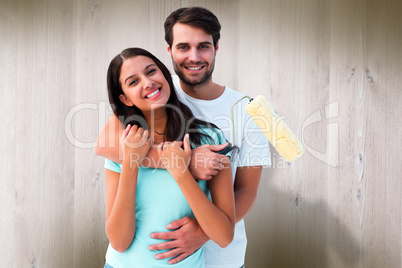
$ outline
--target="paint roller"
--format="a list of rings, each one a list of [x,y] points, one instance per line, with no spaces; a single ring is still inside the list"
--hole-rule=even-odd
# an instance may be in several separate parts
[[[231,111],[232,121],[233,140],[235,141],[235,135],[233,117],[233,109],[235,105],[245,98],[249,98],[249,103],[246,104],[245,109],[248,114],[268,139],[269,141],[277,151],[288,163],[296,160],[303,154],[305,150],[301,143],[282,119],[272,107],[272,106],[263,96],[259,95],[254,98],[250,98],[249,96],[245,96],[232,105]]]

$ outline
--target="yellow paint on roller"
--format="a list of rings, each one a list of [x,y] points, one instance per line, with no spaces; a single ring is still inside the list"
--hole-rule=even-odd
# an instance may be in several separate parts
[[[286,161],[291,162],[300,157],[305,151],[301,143],[285,123],[275,111],[270,104],[263,96],[260,95],[256,97],[245,106],[246,111],[254,121],[282,157],[284,157]]]

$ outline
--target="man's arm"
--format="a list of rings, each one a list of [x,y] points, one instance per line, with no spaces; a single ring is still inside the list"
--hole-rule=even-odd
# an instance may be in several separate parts
[[[241,220],[251,211],[254,206],[257,194],[261,176],[262,166],[247,166],[245,167],[238,167],[237,169],[234,186],[235,199],[236,221],[237,223]]]
[[[206,144],[192,150],[192,153],[190,165],[190,171],[196,179],[204,180],[208,180],[218,173],[223,167],[222,161],[225,161],[227,157],[224,155],[217,154],[213,151],[219,151],[225,148],[229,143],[223,143],[225,144],[213,145]],[[118,163],[122,163],[123,159],[123,153],[119,145],[120,139],[125,127],[114,114],[113,114],[99,133],[94,150],[95,154],[103,157]],[[155,150],[151,150],[152,153]],[[155,165],[150,167],[156,167]]]
[[[94,147],[95,154],[106,158],[110,160],[118,163],[122,163],[123,159],[123,155],[119,145],[119,140],[124,130],[124,125],[119,121],[117,117],[113,114],[106,123],[102,130],[100,132],[97,139],[95,149]]]
[[[228,145],[228,142],[222,144],[216,145],[212,145],[206,144],[196,148],[192,150],[191,159],[189,166],[189,169],[194,178],[201,180],[209,180],[219,172],[219,170],[222,170],[225,162],[230,161],[226,155],[219,154],[215,152],[225,149],[224,148]]]
[[[152,245],[148,248],[151,250],[169,250],[169,251],[155,255],[156,259],[172,258],[169,262],[169,264],[177,263],[193,253],[209,240],[195,219],[186,217],[185,218],[175,221],[168,225],[166,229],[173,230],[168,232],[156,233],[151,234],[151,238],[170,240],[170,241]],[[262,166],[249,166],[247,167],[241,167],[237,168],[234,187],[236,219],[236,223],[243,219],[254,206],[258,190],[262,170]]]

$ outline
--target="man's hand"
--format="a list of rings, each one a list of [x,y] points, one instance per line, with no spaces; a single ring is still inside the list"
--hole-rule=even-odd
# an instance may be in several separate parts
[[[157,239],[172,240],[165,242],[161,243],[152,245],[147,248],[150,250],[166,250],[170,249],[169,251],[155,255],[156,260],[157,259],[174,258],[169,260],[169,264],[173,264],[177,263],[181,261],[187,257],[192,254],[208,241],[209,239],[202,230],[195,218],[185,217],[178,220],[174,221],[167,226],[167,229],[172,230],[168,232],[154,233],[151,234],[151,237]]]
[[[194,178],[201,180],[210,180],[215,175],[224,167],[223,162],[229,160],[227,156],[216,153],[216,152],[224,149],[228,145],[227,141],[226,143],[218,145],[210,145],[206,144],[196,148],[192,150],[191,159],[190,166],[189,164],[189,169]]]

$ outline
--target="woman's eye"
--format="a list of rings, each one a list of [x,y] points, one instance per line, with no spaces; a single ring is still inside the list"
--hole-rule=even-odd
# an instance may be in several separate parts
[[[156,71],[156,69],[152,69],[148,71],[148,75],[154,74]]]
[[[137,83],[138,81],[138,79],[136,79],[132,80],[129,84],[129,86],[131,86]]]

